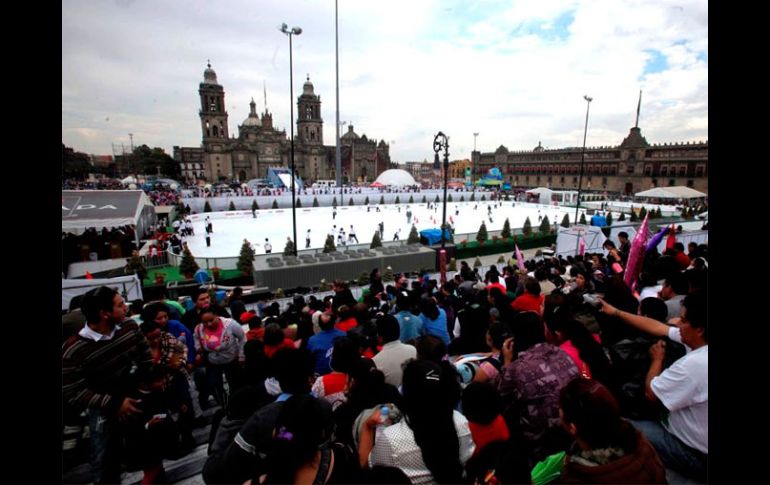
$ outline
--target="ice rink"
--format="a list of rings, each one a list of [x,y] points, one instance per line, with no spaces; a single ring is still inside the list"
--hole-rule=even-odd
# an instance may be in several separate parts
[[[393,241],[395,232],[400,229],[399,239],[407,240],[412,223],[407,222],[407,207],[412,211],[412,221],[418,230],[440,227],[442,215],[442,203],[436,204],[434,209],[421,204],[379,205],[363,206],[337,206],[335,219],[332,207],[300,208],[296,209],[298,250],[306,249],[306,231],[311,230],[310,248],[322,248],[329,233],[334,229],[335,245],[340,228],[344,228],[346,243],[352,224],[359,243],[370,243],[379,223],[384,223],[384,241]],[[191,216],[195,235],[184,238],[195,257],[232,257],[238,255],[244,238],[250,240],[257,254],[264,254],[265,238],[269,239],[275,253],[282,253],[288,237],[292,237],[292,215],[290,209],[256,210],[257,217],[253,218],[250,211],[218,212],[195,214]],[[574,224],[575,209],[501,200],[494,208],[495,202],[460,202],[447,204],[447,222],[455,227],[455,240],[474,239],[483,220],[489,232],[502,230],[505,219],[509,218],[512,229],[521,228],[528,216],[535,232],[540,224],[538,216],[548,216],[551,226],[560,223],[565,213],[569,214],[570,221]],[[206,247],[204,221],[206,216],[210,216],[213,227],[210,247]],[[616,221],[620,213],[612,213]]]

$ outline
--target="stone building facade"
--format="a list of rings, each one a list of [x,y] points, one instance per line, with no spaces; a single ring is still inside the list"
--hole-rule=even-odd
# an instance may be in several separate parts
[[[641,134],[640,128],[634,127],[618,147],[586,147],[585,154],[582,187],[586,192],[605,192],[626,195],[656,187],[677,186],[686,186],[708,194],[708,142],[688,142],[650,145]],[[578,188],[581,162],[582,147],[575,147],[559,149],[545,149],[540,143],[533,150],[512,152],[502,145],[494,152],[482,153],[475,150],[472,154],[474,180],[493,167],[499,167],[506,181],[514,188],[527,189],[540,186],[562,190],[573,190]]]
[[[291,144],[285,130],[274,129],[272,115],[266,108],[261,116],[257,114],[255,101],[251,99],[249,116],[238,126],[238,137],[230,135],[224,87],[218,83],[216,74],[209,64],[204,73],[204,80],[199,84],[200,107],[199,114],[202,137],[201,147],[174,147],[174,157],[182,166],[183,175],[189,180],[197,178],[211,181],[224,180],[238,180],[243,182],[252,178],[265,178],[269,167],[291,167]],[[336,146],[323,145],[323,120],[321,114],[321,97],[314,93],[314,87],[308,77],[297,103],[294,155],[295,167],[298,175],[308,183],[321,179],[332,179],[336,178],[335,163]],[[371,182],[390,165],[389,146],[383,141],[378,142],[355,134],[351,126],[349,131],[341,140],[343,182],[347,178],[349,182]]]

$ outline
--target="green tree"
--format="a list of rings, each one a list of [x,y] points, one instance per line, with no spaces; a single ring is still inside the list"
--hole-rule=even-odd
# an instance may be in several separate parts
[[[229,202],[228,211],[235,211],[237,210],[233,201],[231,201]]]
[[[371,241],[370,248],[371,249],[382,247],[382,242],[380,238],[379,231],[375,231]]]
[[[427,203],[427,200],[425,195],[423,195],[421,202],[423,203]]]
[[[254,198],[252,202],[251,209],[254,211],[259,210],[259,206],[256,200]]]
[[[501,236],[502,238],[507,239],[511,237],[511,230],[510,223],[508,218],[506,218],[504,222],[504,224],[503,228],[501,232]]]
[[[408,244],[413,244],[418,243],[420,242],[420,238],[417,230],[415,225],[412,225],[407,241]]]
[[[314,197],[312,205],[312,207],[319,207],[319,203],[317,197]]]
[[[89,161],[89,157],[86,153],[76,152],[71,148],[69,148],[62,144],[62,174],[63,178],[74,178],[80,180],[87,178],[89,172],[93,172],[94,168]]]
[[[474,259],[473,267],[476,268],[481,267],[482,265],[482,263],[479,257],[477,256],[475,260]]]
[[[647,211],[645,207],[643,205],[641,209],[639,212],[639,216],[638,216],[640,220],[644,220],[645,216],[647,215]]]
[[[448,193],[447,201],[451,203],[452,201],[453,203],[453,198],[451,192],[449,195]]]
[[[464,195],[461,195],[460,203],[461,202],[465,202]]]
[[[272,209],[278,209],[278,204],[276,199],[275,198],[272,204]]]
[[[456,258],[451,258],[447,266],[447,270],[450,271],[457,271],[457,263]]]
[[[483,223],[483,220],[477,234],[476,239],[479,243],[483,243],[484,241],[488,240],[488,232],[484,221]]]
[[[482,193],[481,201],[486,201],[486,196],[483,194]]]
[[[470,202],[475,202],[476,198],[475,200],[475,192],[472,192],[470,199]]]
[[[381,205],[385,204],[384,197],[384,195],[381,195],[381,197],[379,203]]]
[[[618,219],[619,222],[627,220],[624,212],[621,212],[621,213]]]
[[[584,212],[580,214],[579,223],[579,224],[583,225],[587,224],[585,214]]]
[[[569,214],[565,213],[560,225],[565,228],[569,228],[570,226]]]
[[[336,251],[336,247],[334,242],[334,238],[332,235],[328,235],[325,242],[323,250],[323,253],[328,253]]]
[[[410,195],[408,203],[411,204],[415,203],[414,202],[413,196],[411,195]]]
[[[253,263],[255,258],[255,252],[251,246],[248,240],[244,239],[240,251],[239,257],[237,263],[237,269],[246,274],[250,274],[253,267]]]
[[[358,279],[358,285],[360,286],[364,286],[370,283],[370,276],[369,272],[365,271],[363,271],[360,275]]]
[[[147,276],[148,272],[137,250],[133,250],[131,257],[127,259],[127,264],[124,270],[125,274],[137,274],[137,275],[141,283]]]
[[[206,200],[204,206],[203,212],[212,212],[212,209],[210,204],[208,200]]]
[[[295,254],[296,250],[294,242],[290,239],[287,239],[287,240],[283,253],[286,254]]]
[[[368,196],[366,196],[364,203],[364,205],[369,205],[370,201]]]
[[[302,208],[302,205],[301,198],[297,197],[295,205],[296,208]]]
[[[390,282],[394,281],[394,275],[393,270],[391,266],[387,266],[382,276],[382,280],[385,282]]]
[[[632,204],[631,209],[630,216],[629,218],[630,222],[634,222],[638,221],[638,218]]]
[[[326,279],[321,279],[318,291],[321,292],[329,291],[332,289],[330,284],[328,283]]]
[[[528,216],[524,223],[524,225],[522,231],[525,236],[528,236],[532,234],[532,225],[530,220]]]
[[[501,254],[497,260],[497,263],[505,263],[505,257],[502,255]]]
[[[199,266],[195,260],[189,248],[186,244],[183,250],[183,256],[180,262],[179,271],[186,277],[191,277],[199,268]]]
[[[435,203],[439,203],[441,199],[440,199],[438,195],[437,194],[434,200]]]
[[[355,206],[354,201],[352,197],[350,197],[349,202],[349,206]]]
[[[608,211],[607,213],[606,220],[606,224],[607,226],[611,226],[613,222],[613,218],[612,213]]]
[[[395,199],[395,204],[400,204],[400,197],[397,195]]]
[[[658,218],[662,218],[663,216],[660,207],[658,207],[656,211],[656,217]]]
[[[550,222],[547,215],[542,219],[539,229],[539,233],[546,234],[550,233]]]

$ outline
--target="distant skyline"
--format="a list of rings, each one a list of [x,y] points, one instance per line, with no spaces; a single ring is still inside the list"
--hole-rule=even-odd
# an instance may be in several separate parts
[[[634,125],[639,91],[643,90],[639,127],[650,144],[708,140],[708,6],[706,1],[629,1],[607,0],[498,1],[422,0],[339,0],[340,120],[353,124],[357,134],[391,143],[391,159],[398,162],[432,160],[432,138],[440,129],[450,137],[450,159],[470,158],[477,132],[477,149],[487,153],[504,144],[511,151],[530,150],[540,142],[548,149],[582,146],[586,94],[592,97],[587,146],[618,145]],[[263,84],[275,128],[289,130],[289,49],[287,37],[278,30],[282,22],[304,29],[294,40],[294,109],[307,74],[321,98],[325,145],[335,145],[335,52],[333,0],[287,0],[280,2],[177,0],[116,0],[109,2],[70,0],[62,3],[62,142],[80,152],[111,155],[112,144],[129,146],[132,132],[134,145],[160,146],[172,155],[172,146],[199,146],[201,142],[198,87],[209,59],[225,92],[230,134],[236,136],[254,98],[259,115],[265,110]]]

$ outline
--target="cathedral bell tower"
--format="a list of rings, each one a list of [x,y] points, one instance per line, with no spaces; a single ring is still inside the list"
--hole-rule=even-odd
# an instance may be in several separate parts
[[[303,93],[298,99],[297,133],[300,143],[306,146],[323,146],[323,121],[320,114],[321,104],[320,96],[314,94],[314,86],[309,80],[309,74],[306,82],[303,86]]]
[[[218,144],[228,139],[228,115],[225,109],[225,94],[222,86],[218,84],[216,74],[209,61],[207,69],[204,72],[204,80],[199,86],[199,91],[201,106],[199,114],[201,122],[203,145]]]

